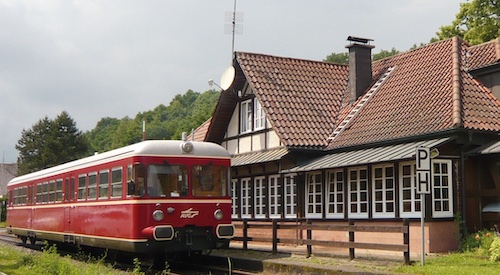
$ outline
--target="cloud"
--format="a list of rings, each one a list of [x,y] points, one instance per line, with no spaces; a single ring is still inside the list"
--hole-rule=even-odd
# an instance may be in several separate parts
[[[18,1],[0,0],[0,127],[2,131],[0,146],[7,162],[16,162],[17,153],[14,147],[20,137],[22,129],[27,129],[44,116],[54,118],[63,111],[67,111],[82,131],[91,130],[101,117],[134,117],[137,113],[152,109],[160,104],[167,105],[176,94],[183,94],[189,89],[200,92],[210,89],[207,79],[219,80],[221,74],[231,61],[231,35],[224,33],[226,12],[232,12],[234,2],[230,0],[139,1],[123,0],[94,1],[90,0]],[[375,39],[376,49],[392,49],[405,50],[415,43],[426,42],[434,35],[440,25],[449,24],[458,10],[458,1],[398,1],[394,0],[376,1],[330,1],[322,0],[306,1],[290,0],[284,1],[242,0],[237,2],[237,10],[243,13],[243,34],[236,36],[236,50],[255,52],[308,59],[321,60],[331,53],[345,51],[346,37],[350,35],[364,36]]]

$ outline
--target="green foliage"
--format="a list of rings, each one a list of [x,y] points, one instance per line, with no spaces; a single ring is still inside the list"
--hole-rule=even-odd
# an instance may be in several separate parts
[[[490,256],[490,260],[496,262],[500,261],[500,238],[496,237],[491,244],[491,246],[489,250]]]
[[[108,150],[113,147],[112,144],[113,140],[108,137],[112,136],[116,132],[120,124],[120,120],[115,118],[105,117],[100,120],[97,124],[95,128],[85,134],[85,135],[89,142],[90,148],[88,149],[97,148],[104,148],[104,150]],[[94,152],[89,152],[90,156]]]
[[[495,237],[494,233],[488,230],[483,230],[474,234],[470,234],[463,239],[460,244],[460,251],[465,252],[472,252],[476,253],[480,255],[487,255],[491,245]]]
[[[211,117],[217,103],[220,93],[214,90],[210,90],[200,94],[189,89],[184,95],[177,94],[171,101],[168,106],[161,104],[152,110],[137,114],[133,119],[127,117],[120,119],[106,117],[100,120],[94,129],[84,134],[91,144],[89,152],[102,152],[136,143],[142,140],[142,127],[143,121],[146,121],[146,138],[152,140],[175,139],[179,139],[183,132],[189,132],[197,127]]]
[[[373,61],[379,60],[388,57],[393,56],[400,53],[400,51],[399,51],[394,48],[393,47],[390,51],[384,50],[382,50],[378,53],[373,55],[372,57]]]
[[[144,274],[144,272],[142,272],[141,263],[139,259],[138,258],[134,258],[133,261],[134,268],[133,270],[133,274]]]
[[[348,64],[349,60],[349,56],[348,53],[333,53],[329,55],[322,61],[327,62],[341,64]]]
[[[455,19],[450,25],[440,27],[440,31],[436,33],[439,40],[447,39],[456,36],[462,37],[466,41],[474,45],[486,42],[494,39],[500,36],[500,0],[472,0],[472,1],[460,4],[460,10]]]
[[[102,259],[96,260],[76,261],[68,256],[62,257],[58,254],[56,245],[50,246],[46,244],[42,253],[30,253],[14,248],[10,245],[0,243],[0,271],[10,275],[17,275],[62,274],[66,275],[105,274],[124,274],[124,271],[115,270],[111,267],[104,264]]]
[[[64,111],[53,120],[46,117],[41,119],[29,129],[22,131],[21,137],[15,147],[19,151],[19,155],[17,163],[19,175],[25,174],[50,167],[76,159],[86,155],[88,148],[87,140],[83,136],[82,132],[77,129],[74,120]]]
[[[333,53],[329,55],[322,61],[327,62],[339,64],[348,64],[349,62],[349,54],[347,53]],[[384,50],[382,50],[378,53],[372,55],[372,60],[374,61],[382,59],[388,57],[393,56],[401,52],[394,48],[393,47],[390,51]]]

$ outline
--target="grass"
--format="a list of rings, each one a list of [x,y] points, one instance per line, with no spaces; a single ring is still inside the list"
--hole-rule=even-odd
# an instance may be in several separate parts
[[[59,274],[77,275],[98,274],[108,274],[112,275],[127,274],[127,272],[115,270],[110,266],[105,264],[100,260],[84,262],[76,261],[68,257],[62,257],[58,254],[55,246],[45,248],[42,253],[27,253],[5,244],[0,243],[0,271],[10,275],[23,275],[48,274],[52,275]],[[140,274],[140,272],[132,272],[136,274]]]
[[[472,252],[466,252],[458,253],[459,252],[441,256],[435,256],[427,258],[423,267],[419,261],[413,265],[396,267],[393,271],[397,272],[415,274],[434,274],[438,275],[465,274],[500,274],[500,262],[495,262],[491,261],[485,256],[480,256]]]
[[[2,222],[0,222],[0,228],[5,228],[6,226],[6,222],[4,221]]]

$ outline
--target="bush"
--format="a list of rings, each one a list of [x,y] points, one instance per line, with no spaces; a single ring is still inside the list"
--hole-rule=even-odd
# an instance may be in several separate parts
[[[460,252],[475,252],[479,254],[484,256],[489,255],[489,251],[491,244],[495,238],[494,233],[488,230],[483,230],[473,234],[469,235],[461,241],[460,246]]]
[[[490,260],[495,262],[500,261],[500,238],[498,237],[496,237],[491,244],[491,246],[489,250],[490,254]]]

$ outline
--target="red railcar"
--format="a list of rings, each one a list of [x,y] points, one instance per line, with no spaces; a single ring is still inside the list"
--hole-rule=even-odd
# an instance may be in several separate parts
[[[48,240],[136,253],[164,253],[184,251],[201,251],[217,248],[227,247],[234,233],[234,227],[231,222],[231,199],[228,193],[230,158],[226,150],[213,143],[182,141],[144,141],[139,143],[15,178],[8,183],[8,194],[7,231],[16,235],[23,241]]]

